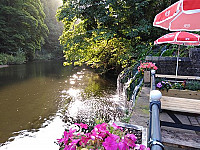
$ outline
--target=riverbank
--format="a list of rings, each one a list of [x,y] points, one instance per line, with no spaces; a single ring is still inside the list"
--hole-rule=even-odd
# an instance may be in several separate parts
[[[9,65],[0,65],[0,68],[9,67]]]

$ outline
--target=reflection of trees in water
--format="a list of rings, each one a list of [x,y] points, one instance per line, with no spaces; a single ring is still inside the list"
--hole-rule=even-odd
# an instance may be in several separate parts
[[[99,76],[98,74],[93,73],[91,74],[89,75],[91,76],[87,76],[87,80],[84,81],[85,85],[85,86],[82,92],[81,93],[82,99],[88,99],[92,97],[95,98],[93,97],[100,99],[101,101],[101,97],[108,97],[113,94],[115,94],[116,86],[115,88],[114,83],[109,80],[104,79]]]
[[[80,66],[79,68],[77,67],[75,68],[71,66],[65,67],[63,67],[62,62],[56,61],[45,61],[41,62],[34,62],[21,65],[16,65],[10,66],[6,68],[1,68],[0,71],[0,82],[1,88],[9,84],[13,84],[19,82],[25,81],[32,78],[42,77],[46,77],[55,79],[66,78],[68,75],[68,77],[73,74],[82,69]]]
[[[120,105],[117,97],[115,97],[114,97],[116,93],[116,87],[114,83],[112,81],[101,78],[98,74],[86,70],[83,71],[78,73],[74,75],[74,83],[71,91],[70,102],[69,100],[69,96],[67,101],[70,103],[65,103],[66,110],[64,119],[68,126],[75,123],[82,123],[80,122],[86,123],[92,126],[95,122],[95,120],[102,120],[106,122],[114,121],[118,121],[124,116],[123,113],[124,113],[122,108],[121,110],[121,105]],[[73,92],[77,92],[77,89],[81,91],[73,95]],[[80,81],[80,76],[83,76]],[[71,79],[72,80],[73,76]]]

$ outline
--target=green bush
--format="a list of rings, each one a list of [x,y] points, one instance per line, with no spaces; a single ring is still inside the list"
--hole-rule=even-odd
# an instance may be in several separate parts
[[[19,50],[18,52],[17,50],[16,56],[14,58],[14,64],[21,64],[25,63],[26,59],[25,53],[24,52]]]
[[[197,91],[200,90],[200,82],[198,81],[189,81],[187,82],[186,83],[186,89]]]
[[[26,59],[25,54],[24,52],[19,50],[19,51],[16,52],[15,56],[13,55],[3,54],[5,53],[0,54],[0,65],[4,65],[15,64],[21,64],[25,63]]]
[[[4,54],[0,54],[0,65],[6,65],[9,63],[7,62],[12,62],[14,58],[12,57],[14,56],[6,54],[2,53]]]

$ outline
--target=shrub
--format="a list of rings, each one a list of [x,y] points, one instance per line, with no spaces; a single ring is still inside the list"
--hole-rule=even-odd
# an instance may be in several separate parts
[[[0,54],[0,65],[4,65],[15,64],[21,64],[25,63],[26,59],[25,54],[23,51],[19,50],[18,52],[17,50],[15,57],[14,55],[4,54],[5,53]]]
[[[186,84],[186,89],[193,90],[195,91],[200,90],[200,82],[198,81],[193,81],[195,80],[191,81],[187,81]]]

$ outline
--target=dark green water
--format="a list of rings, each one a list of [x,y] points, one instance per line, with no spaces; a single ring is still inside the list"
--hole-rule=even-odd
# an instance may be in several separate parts
[[[64,130],[70,122],[70,120],[82,119],[91,120],[100,115],[116,121],[119,112],[117,110],[120,104],[116,91],[116,86],[115,79],[109,79],[103,78],[93,71],[83,67],[63,67],[61,62],[54,62],[48,61],[46,62],[37,62],[20,65],[12,66],[5,68],[0,68],[0,144],[0,150],[6,149],[10,150],[17,149],[23,150],[28,149],[40,150],[45,149],[51,150],[58,149],[58,147],[54,142],[56,139],[61,137]]]

